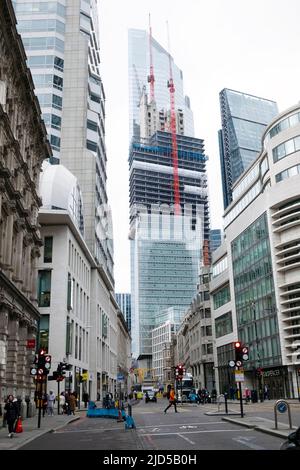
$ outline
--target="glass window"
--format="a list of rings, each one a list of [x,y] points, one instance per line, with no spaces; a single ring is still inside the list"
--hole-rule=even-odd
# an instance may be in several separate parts
[[[64,69],[64,60],[62,58],[55,56],[54,59],[54,68],[59,69],[57,70],[63,71]]]
[[[60,117],[56,115],[52,114],[51,117],[51,127],[59,130],[61,129],[61,117]]]
[[[39,347],[45,349],[47,352],[49,349],[49,315],[42,314],[40,318],[39,333]]]
[[[87,128],[93,131],[97,132],[98,130],[98,126],[96,122],[89,120],[87,120]]]
[[[226,286],[213,295],[214,307],[214,309],[218,309],[219,308],[230,301],[230,292],[229,285]]]
[[[38,306],[41,307],[49,307],[50,305],[51,289],[51,271],[49,270],[40,270],[38,273]]]
[[[37,20],[19,20],[17,24],[18,32],[27,32],[32,31],[30,32],[49,31],[56,31],[63,34],[65,31],[65,25],[61,21],[52,19],[41,19]]]
[[[53,240],[53,239],[52,235],[51,237],[45,237],[44,240],[44,263],[51,263],[52,261]]]
[[[58,136],[52,135],[50,136],[50,140],[51,146],[52,146],[54,150],[60,150],[60,138]]]
[[[97,152],[97,146],[98,148],[97,144],[89,140],[87,140],[86,144],[88,149],[94,152]]]
[[[62,90],[63,86],[63,78],[55,75],[53,75],[53,86],[58,89],[61,90]]]
[[[233,332],[232,315],[232,314],[233,313],[229,312],[215,319],[216,338],[219,338]]]
[[[58,109],[62,109],[62,97],[61,97],[57,95],[53,94],[52,97],[52,103],[53,107]]]

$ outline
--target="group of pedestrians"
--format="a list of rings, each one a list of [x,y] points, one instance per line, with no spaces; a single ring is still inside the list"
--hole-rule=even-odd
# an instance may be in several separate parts
[[[48,416],[54,416],[54,406],[58,398],[60,407],[62,414],[71,415],[71,414],[75,415],[75,412],[77,404],[77,396],[76,392],[70,393],[66,391],[61,393],[57,398],[52,390],[48,393],[44,393],[42,396],[42,414],[45,418],[46,412]]]

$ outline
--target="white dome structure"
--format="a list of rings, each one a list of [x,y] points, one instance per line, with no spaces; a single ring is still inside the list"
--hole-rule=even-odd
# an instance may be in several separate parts
[[[44,162],[40,179],[40,195],[43,203],[42,208],[46,209],[61,210],[67,210],[80,231],[83,236],[84,234],[84,226],[83,209],[82,194],[76,177],[66,168],[62,165],[52,165],[47,162]]]

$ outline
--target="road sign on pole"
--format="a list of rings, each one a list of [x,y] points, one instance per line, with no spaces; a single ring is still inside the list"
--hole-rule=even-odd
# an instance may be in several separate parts
[[[245,381],[244,372],[243,370],[236,370],[235,373],[235,381],[238,382],[243,382]]]

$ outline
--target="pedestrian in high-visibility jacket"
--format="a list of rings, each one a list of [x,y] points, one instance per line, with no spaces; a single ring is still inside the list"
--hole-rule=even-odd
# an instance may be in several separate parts
[[[177,413],[176,400],[174,387],[172,387],[170,391],[169,401],[169,405],[164,411],[165,414],[169,408],[173,405],[175,409],[176,414]]]

